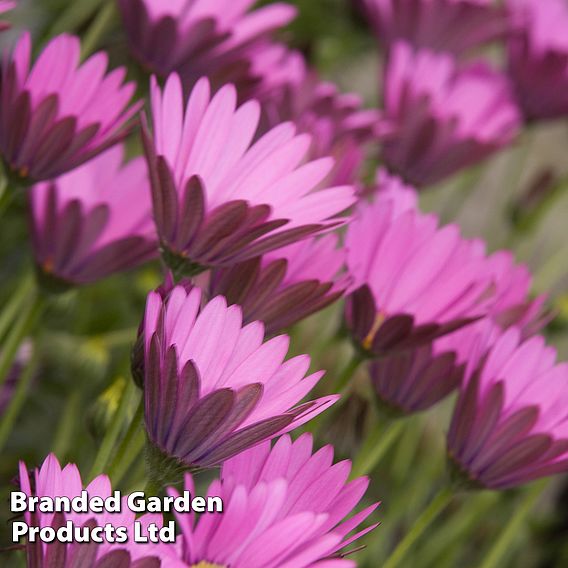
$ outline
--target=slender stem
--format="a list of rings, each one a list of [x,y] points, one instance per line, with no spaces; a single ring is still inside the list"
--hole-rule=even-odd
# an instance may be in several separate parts
[[[368,435],[354,463],[351,475],[353,478],[372,473],[381,459],[391,447],[395,440],[399,437],[403,430],[405,425],[403,419],[398,419],[385,426],[380,420],[377,426]]]
[[[116,13],[114,0],[103,5],[86,33],[82,42],[82,57],[86,58],[96,49],[101,38],[108,29],[110,25],[114,20]]]
[[[132,399],[136,392],[136,387],[132,381],[128,381],[124,389],[117,409],[103,439],[89,475],[89,479],[92,479],[103,472],[105,470],[121,430],[123,427]]]
[[[364,359],[360,354],[355,353],[351,358],[346,366],[340,374],[334,384],[331,390],[332,393],[338,393],[342,396],[334,405],[325,412],[321,414],[306,425],[305,430],[311,432],[315,438],[324,425],[345,403],[348,397],[348,394],[351,388],[351,379]]]
[[[36,290],[33,294],[29,294],[27,298],[27,302],[21,309],[2,346],[2,350],[0,354],[0,388],[2,387],[12,366],[20,346],[25,337],[30,333],[45,306],[45,300]]]
[[[480,568],[495,568],[502,565],[502,561],[507,552],[511,549],[513,542],[517,538],[522,527],[542,493],[547,484],[548,480],[543,480],[535,484],[526,493],[520,505],[511,517],[508,523],[495,543],[494,543]]]
[[[67,454],[70,444],[72,435],[75,430],[75,426],[79,417],[79,413],[81,409],[82,393],[82,389],[76,389],[68,396],[59,421],[52,445],[52,452],[62,461]]]
[[[123,478],[125,474],[138,456],[143,451],[145,440],[145,432],[144,428],[141,424],[144,412],[144,400],[142,397],[134,416],[128,429],[113,459],[107,469],[107,472],[113,483],[113,486],[118,484]]]
[[[443,487],[436,496],[415,522],[411,529],[395,549],[384,564],[382,568],[394,568],[400,565],[412,546],[447,506],[451,501],[454,494],[450,487]]]
[[[444,555],[448,553],[448,549],[454,546],[459,547],[465,538],[475,527],[479,527],[482,523],[482,519],[487,517],[489,510],[495,506],[501,494],[497,492],[480,492],[473,501],[473,503],[468,503],[462,514],[456,517],[453,516],[444,523],[428,541],[428,543],[419,552],[421,561],[426,566],[440,566]]]
[[[15,291],[5,304],[0,315],[0,338],[3,338],[9,327],[12,323],[18,312],[20,312],[24,304],[27,300],[35,285],[33,275],[27,274],[16,287]]]
[[[333,386],[332,392],[337,393],[343,391],[347,386],[350,382],[351,379],[365,358],[358,353],[354,353],[350,360],[338,377]]]
[[[61,15],[53,24],[48,31],[47,36],[49,38],[64,32],[76,31],[80,27],[95,13],[104,0],[83,0],[80,2],[70,2],[66,10],[62,11]]]
[[[19,377],[16,389],[10,400],[6,409],[0,420],[0,452],[2,451],[7,440],[12,430],[14,424],[25,402],[26,397],[28,393],[31,382],[37,371],[39,361],[35,352],[34,352],[26,366]]]

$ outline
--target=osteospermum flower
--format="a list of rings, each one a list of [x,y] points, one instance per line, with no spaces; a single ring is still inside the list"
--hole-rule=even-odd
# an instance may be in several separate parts
[[[305,434],[293,443],[288,436],[281,437],[271,450],[269,442],[242,453],[228,461],[222,466],[221,479],[210,484],[208,494],[221,496],[225,505],[223,514],[208,514],[198,519],[194,515],[176,514],[181,530],[181,535],[176,547],[179,564],[164,558],[164,566],[193,566],[210,565],[222,567],[243,568],[254,566],[258,568],[355,568],[355,562],[332,556],[377,526],[373,525],[348,537],[379,505],[374,504],[344,521],[363,497],[369,482],[367,478],[361,477],[348,482],[351,464],[348,460],[333,464],[333,448],[329,445],[312,454],[313,443],[310,434]],[[194,494],[193,478],[187,474],[184,488]],[[174,489],[169,489],[172,496],[178,494]]]
[[[321,80],[314,71],[309,69],[302,54],[277,43],[266,42],[265,46],[252,56],[251,81],[249,88],[251,95],[262,103],[264,126],[274,126],[285,120],[294,122],[299,131],[312,135],[312,142],[309,155],[311,159],[332,155],[336,164],[327,179],[337,184],[353,183],[365,156],[367,146],[373,141],[379,115],[377,111],[363,108],[361,97],[354,93],[340,93],[334,83]]]
[[[151,202],[147,169],[143,158],[138,158],[123,164],[124,150],[119,144],[80,167],[52,181],[39,183],[33,186],[30,196],[31,212],[31,229],[34,253],[39,273],[43,282],[55,289],[90,283],[116,272],[132,268],[158,255],[157,242],[151,212]]]
[[[391,53],[385,76],[384,113],[381,127],[383,136],[382,154],[387,166],[417,187],[433,184],[465,168],[478,163],[513,141],[520,128],[520,114],[506,78],[481,61],[459,69],[452,56],[424,50],[414,53],[409,45],[397,42]]]
[[[348,186],[313,191],[333,168],[333,159],[327,158],[304,163],[311,142],[307,135],[296,135],[294,125],[283,123],[252,143],[259,120],[260,109],[257,102],[249,102],[236,109],[236,92],[233,86],[225,86],[211,99],[209,82],[203,78],[195,87],[184,110],[181,85],[178,77],[174,75],[168,79],[163,93],[152,81],[153,141],[146,132],[144,138],[145,148],[151,174],[155,219],[165,259],[172,269],[194,275],[210,267],[231,265],[265,253],[339,224],[341,220],[333,217],[351,205],[354,199],[353,188]]]
[[[433,50],[449,52],[460,55],[471,49],[504,36],[509,26],[506,11],[501,7],[496,6],[492,0],[357,0],[361,5],[379,41],[389,46],[399,40],[404,40],[417,48],[428,48]]]
[[[89,533],[96,527],[103,527],[107,524],[117,527],[125,527],[129,538],[125,543],[111,542],[118,535],[114,532],[110,536],[103,530],[97,536],[104,541],[100,543],[92,541],[88,544],[82,544],[75,541],[67,543],[57,541],[47,544],[38,539],[26,544],[27,565],[31,568],[71,568],[77,566],[84,568],[101,568],[111,566],[123,568],[160,568],[159,554],[164,545],[144,544],[136,544],[133,538],[133,527],[135,520],[139,520],[143,529],[153,522],[162,527],[161,515],[147,514],[137,519],[135,513],[129,510],[124,497],[120,512],[80,513],[73,511],[65,513],[24,512],[24,518],[27,525],[33,527],[51,527],[55,530],[69,522],[76,528]],[[90,497],[98,496],[104,499],[111,496],[112,490],[108,476],[100,475],[84,488],[79,469],[73,464],[68,464],[62,469],[56,457],[51,453],[45,460],[40,468],[34,471],[31,478],[24,463],[20,461],[19,476],[20,489],[29,496],[48,497],[78,497],[85,488]]]
[[[477,370],[479,364],[497,338],[510,326],[517,326],[525,338],[539,332],[549,318],[543,307],[545,298],[541,296],[533,299],[529,297],[532,279],[526,266],[515,264],[513,256],[509,251],[498,251],[487,258],[486,269],[490,277],[489,284],[490,300],[485,318],[437,339],[433,343],[384,357],[370,363],[370,372],[380,406],[391,414],[408,414],[427,409],[441,400],[461,384],[462,380]]]
[[[192,86],[200,77],[207,76],[218,86],[229,81],[239,80],[241,76],[246,76],[249,65],[249,50],[256,49],[256,44],[275,30],[289,23],[295,16],[296,8],[284,3],[276,3],[251,11],[255,0],[199,0],[191,2],[184,0],[119,0],[118,4],[121,12],[130,47],[133,53],[141,63],[155,73],[165,76],[174,71],[180,72],[186,86]]]
[[[455,409],[448,437],[448,450],[453,467],[459,479],[469,485],[494,489],[505,489],[542,477],[568,470],[568,363],[555,364],[556,353],[539,335],[522,342],[520,330],[511,328],[494,343],[482,367],[463,386]]]
[[[149,293],[144,320],[145,369],[144,387],[145,397],[145,417],[151,452],[157,452],[162,473],[165,467],[164,456],[173,458],[172,467],[207,467],[217,465],[241,451],[300,425],[322,412],[336,400],[335,396],[299,404],[319,380],[324,372],[318,372],[305,377],[311,361],[306,354],[284,361],[289,343],[288,336],[279,336],[263,343],[264,328],[261,322],[254,322],[243,327],[241,307],[229,306],[221,295],[213,299],[200,311],[201,291],[197,287],[188,292],[183,286],[176,286],[165,299],[157,292]]]
[[[401,186],[400,180],[381,177],[383,185],[372,204],[362,202],[347,232],[346,241],[348,271],[352,279],[346,314],[348,324],[355,339],[365,352],[383,356],[397,350],[414,348],[461,327],[486,314],[491,298],[490,290],[491,278],[487,270],[483,243],[478,240],[467,240],[460,236],[459,228],[454,224],[440,227],[436,215],[421,213],[416,204],[416,193],[409,187]]]
[[[509,0],[508,4],[515,24],[508,43],[508,71],[514,85],[517,98],[527,120],[550,119],[568,115],[568,39],[565,32],[568,25],[568,7],[563,0],[551,0],[544,2],[540,0]]]
[[[337,236],[327,235],[318,239],[308,239],[225,269],[219,268],[206,275],[198,277],[197,284],[206,289],[209,297],[220,295],[225,296],[229,304],[238,304],[243,309],[243,319],[246,324],[259,319],[264,323],[266,334],[271,335],[326,307],[339,298],[347,287],[347,279],[341,272],[345,259],[344,249],[337,247]]]
[[[62,174],[80,165],[115,143],[126,134],[128,121],[140,106],[128,107],[136,86],[131,83],[123,84],[125,69],[119,68],[106,75],[108,61],[106,54],[99,52],[80,65],[80,43],[77,37],[62,34],[49,42],[33,65],[30,64],[32,46],[30,36],[27,32],[19,40],[11,56],[6,56],[2,71],[0,123],[0,150],[9,170],[16,176],[34,181],[49,179]]]

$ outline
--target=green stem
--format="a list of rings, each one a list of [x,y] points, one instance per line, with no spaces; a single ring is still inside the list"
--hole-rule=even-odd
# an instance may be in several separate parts
[[[338,393],[344,390],[349,384],[353,376],[365,358],[358,353],[355,353],[350,360],[346,366],[340,374],[334,384],[332,390],[333,393]]]
[[[482,525],[482,519],[486,518],[490,509],[495,506],[501,494],[496,492],[480,492],[473,501],[473,503],[468,503],[462,514],[456,517],[453,516],[444,523],[428,541],[424,548],[419,549],[419,557],[425,566],[440,566],[443,560],[444,555],[448,554],[448,549],[455,545],[459,548],[463,541],[475,528]]]
[[[340,399],[329,409],[312,420],[306,425],[305,430],[312,433],[315,438],[318,434],[324,425],[347,401],[349,392],[352,386],[351,379],[364,359],[359,353],[355,353],[351,358],[346,366],[340,374],[332,387],[331,392],[341,394]]]
[[[28,294],[27,298],[27,302],[20,310],[16,320],[13,324],[2,346],[2,350],[0,354],[0,388],[2,387],[13,364],[19,348],[23,340],[32,330],[45,306],[45,299],[37,290],[32,294]]]
[[[111,423],[108,428],[99,449],[88,477],[92,479],[103,472],[106,468],[108,462],[124,424],[132,400],[135,394],[137,389],[132,381],[128,381],[121,396],[120,402]]]
[[[75,2],[70,2],[66,10],[62,11],[61,15],[53,24],[48,31],[47,36],[49,38],[64,32],[71,32],[75,31],[83,25],[90,19],[104,1],[102,0],[83,0]]]
[[[503,565],[502,560],[511,547],[514,541],[519,535],[521,529],[547,484],[548,479],[535,484],[531,489],[527,491],[520,505],[511,517],[507,525],[491,548],[480,568],[495,568]]]
[[[15,291],[5,304],[0,315],[0,338],[3,338],[8,329],[12,323],[18,312],[20,312],[24,304],[27,300],[30,294],[33,293],[33,289],[35,285],[33,275],[27,273],[20,283],[16,287]]]
[[[370,474],[373,472],[379,462],[402,432],[405,425],[403,419],[398,419],[385,426],[382,421],[369,433],[357,457],[354,462],[351,476],[354,478]]]
[[[125,474],[138,456],[143,450],[145,442],[145,431],[142,423],[144,412],[144,399],[142,397],[129,427],[113,459],[107,469],[107,472],[113,483],[113,486],[117,485],[123,478]]]
[[[77,389],[68,396],[59,421],[52,445],[52,451],[60,460],[64,460],[69,448],[72,436],[75,430],[80,411],[81,411],[82,393],[82,389]]]
[[[36,373],[38,366],[38,359],[34,351],[27,365],[22,372],[18,379],[17,387],[8,404],[0,420],[0,452],[2,451],[7,440],[13,428],[13,426],[23,406],[32,380]]]
[[[100,10],[86,33],[82,42],[82,57],[85,59],[95,51],[101,38],[109,28],[114,20],[116,14],[115,3],[113,0],[105,4]]]
[[[384,564],[382,568],[394,568],[400,565],[411,548],[414,544],[445,508],[448,506],[454,494],[451,487],[443,487],[429,505],[419,517],[413,525],[411,529],[395,549]]]

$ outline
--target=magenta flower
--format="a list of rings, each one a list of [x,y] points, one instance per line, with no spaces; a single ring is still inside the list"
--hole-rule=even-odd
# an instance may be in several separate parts
[[[272,335],[318,311],[323,309],[341,297],[347,286],[347,279],[341,272],[345,259],[344,249],[337,247],[337,236],[327,235],[319,239],[308,239],[225,269],[219,268],[197,278],[197,284],[207,291],[208,297],[225,296],[229,305],[238,304],[243,309],[243,319],[246,324],[258,320],[264,322],[266,334]]]
[[[490,276],[491,303],[487,307],[487,317],[436,340],[431,344],[422,346],[375,360],[370,365],[371,376],[380,405],[391,414],[408,414],[428,409],[441,400],[459,386],[464,378],[471,376],[493,343],[505,329],[513,325],[520,327],[525,337],[536,334],[548,320],[542,309],[544,297],[530,299],[531,276],[526,266],[515,264],[512,254],[507,251],[500,251],[487,258],[487,266]]]
[[[143,158],[137,158],[123,165],[124,150],[119,144],[82,166],[55,180],[34,185],[30,193],[31,213],[31,228],[34,254],[41,278],[48,286],[55,289],[90,283],[119,271],[128,270],[158,255],[158,248],[151,212],[151,203],[147,168]]]
[[[194,275],[208,268],[235,264],[289,244],[339,224],[343,221],[334,217],[354,202],[353,188],[348,186],[321,189],[317,186],[328,174],[333,166],[333,160],[326,158],[305,163],[305,159],[310,145],[310,137],[296,134],[294,127],[288,123],[280,125],[252,143],[259,120],[260,109],[256,102],[249,102],[236,109],[236,92],[233,86],[224,86],[211,100],[208,80],[201,80],[192,92],[184,112],[181,83],[177,75],[171,75],[162,94],[155,81],[152,81],[153,141],[146,132],[144,142],[151,175],[155,219],[165,260],[174,271]]]
[[[490,287],[491,279],[486,263],[483,243],[478,240],[464,240],[456,224],[440,227],[436,215],[420,213],[416,205],[417,194],[410,188],[402,186],[400,180],[382,177],[383,184],[373,204],[361,202],[358,212],[347,231],[346,242],[348,271],[353,279],[348,299],[346,315],[348,324],[355,339],[365,352],[383,356],[397,350],[414,348],[460,328],[486,314],[491,301]]]
[[[63,34],[50,41],[30,69],[31,47],[30,35],[26,33],[18,42],[12,55],[7,57],[2,71],[0,123],[0,151],[9,169],[18,177],[38,181],[53,178],[77,167],[118,141],[126,134],[128,121],[140,109],[137,105],[127,108],[136,88],[132,83],[123,84],[125,69],[117,69],[106,75],[107,57],[104,53],[96,54],[80,65],[80,44],[78,38]]]
[[[295,443],[287,436],[280,438],[271,450],[269,442],[242,453],[228,461],[222,466],[221,479],[210,484],[208,494],[221,496],[226,510],[221,514],[207,514],[198,519],[192,515],[176,514],[181,530],[180,541],[176,544],[177,556],[183,566],[199,566],[203,564],[236,568],[348,568],[355,568],[355,562],[335,557],[338,552],[377,526],[373,525],[351,536],[347,536],[375,510],[378,504],[372,505],[346,520],[366,491],[369,481],[364,476],[348,482],[351,464],[348,460],[333,464],[333,447],[326,446],[312,455],[313,443],[310,434],[303,434]],[[185,488],[194,494],[194,484],[191,475],[186,475]],[[181,565],[163,558],[165,568]],[[177,495],[176,490],[170,489],[170,495]]]
[[[201,76],[208,76],[217,87],[246,75],[249,64],[248,53],[257,43],[277,29],[288,24],[296,16],[296,10],[290,5],[278,2],[252,11],[255,0],[199,0],[189,2],[185,0],[118,0],[131,51],[142,64],[154,73],[164,77],[174,71],[179,72],[186,86],[191,87]]]
[[[364,109],[360,96],[354,93],[341,93],[333,83],[321,80],[314,71],[309,69],[301,53],[291,50],[280,44],[267,42],[262,49],[258,49],[252,57],[250,95],[260,101],[263,106],[265,126],[274,126],[285,120],[294,122],[300,131],[313,137],[309,155],[313,159],[331,155],[335,160],[335,165],[328,179],[337,184],[353,183],[365,156],[367,148],[375,137],[379,114],[376,110]]]
[[[299,426],[325,410],[337,397],[331,396],[298,405],[324,374],[320,372],[305,377],[311,361],[306,354],[284,361],[288,348],[288,336],[279,336],[263,343],[264,327],[259,321],[243,326],[241,309],[237,306],[227,307],[225,299],[218,295],[200,311],[201,291],[197,287],[188,292],[183,286],[176,286],[165,301],[158,292],[149,293],[144,321],[145,369],[145,419],[149,439],[161,460],[163,470],[164,455],[187,467],[208,467],[217,465],[243,450]]]
[[[382,154],[387,166],[417,187],[431,185],[465,168],[477,164],[512,142],[519,131],[520,115],[506,78],[481,61],[462,68],[457,67],[455,60],[447,54],[438,54],[425,50],[414,54],[409,44],[399,43],[393,47],[385,75],[384,112],[381,128],[383,139]]]
[[[468,485],[494,489],[505,489],[545,476],[568,471],[568,372],[568,363],[555,364],[556,353],[553,348],[547,347],[542,337],[535,337],[522,342],[520,330],[513,328],[506,332],[494,343],[484,364],[463,386],[455,409],[448,438],[448,450],[453,467],[460,479]]]
[[[0,0],[0,14],[13,10],[16,6],[16,2],[9,0]],[[6,30],[10,27],[10,23],[0,20],[0,31]]]
[[[508,43],[508,70],[513,83],[519,103],[527,120],[551,119],[568,115],[568,42],[565,31],[568,25],[568,7],[563,0],[551,0],[544,2],[540,0],[509,0],[508,3],[513,15],[515,26]]]
[[[84,568],[101,568],[111,566],[123,568],[160,568],[160,550],[166,545],[144,544],[136,544],[133,539],[133,527],[135,519],[140,521],[142,528],[153,522],[162,527],[161,515],[147,514],[137,519],[135,513],[129,510],[124,496],[120,512],[88,513],[73,512],[65,513],[24,512],[24,520],[30,527],[52,527],[56,530],[70,521],[75,528],[92,531],[95,527],[104,527],[108,522],[115,527],[125,526],[129,537],[126,543],[111,542],[106,532],[101,531],[99,537],[105,539],[101,544],[93,541],[88,544],[55,542],[48,544],[38,540],[26,543],[27,566],[31,568],[71,568],[77,566]],[[24,463],[20,462],[19,475],[20,489],[29,496],[50,497],[78,497],[84,488],[78,468],[73,464],[68,464],[62,469],[56,457],[51,453],[45,460],[40,469],[34,471],[31,479]],[[99,475],[86,487],[89,497],[99,496],[104,499],[112,495],[110,479],[105,475]],[[111,538],[117,537],[116,532]]]
[[[361,5],[379,41],[389,46],[400,40],[406,41],[417,48],[426,48],[436,51],[448,52],[458,55],[489,42],[503,37],[508,29],[507,13],[503,8],[495,6],[492,0],[357,0]]]

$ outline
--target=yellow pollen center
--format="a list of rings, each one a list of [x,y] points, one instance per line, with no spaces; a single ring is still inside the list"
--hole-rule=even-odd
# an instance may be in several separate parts
[[[214,564],[204,561],[202,561],[197,564],[194,564],[189,567],[192,568],[225,568],[224,566],[216,564]]]
[[[386,315],[380,312],[379,312],[376,317],[371,329],[363,341],[362,345],[366,350],[370,350],[372,346],[373,341],[377,332],[386,319]]]

